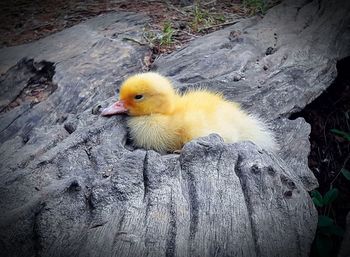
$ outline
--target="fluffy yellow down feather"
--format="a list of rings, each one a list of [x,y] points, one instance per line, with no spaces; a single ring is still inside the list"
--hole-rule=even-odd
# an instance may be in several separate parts
[[[227,143],[248,140],[269,151],[276,151],[278,147],[273,134],[264,123],[258,118],[248,114],[241,109],[237,103],[225,100],[221,94],[215,93],[202,89],[189,91],[183,95],[178,94],[174,89],[170,81],[162,75],[151,72],[134,75],[125,80],[120,88],[120,100],[102,111],[102,115],[111,115],[119,113],[127,113],[130,117],[127,121],[131,137],[135,145],[147,149],[152,149],[162,153],[180,150],[185,143],[193,139],[215,133],[219,134]]]

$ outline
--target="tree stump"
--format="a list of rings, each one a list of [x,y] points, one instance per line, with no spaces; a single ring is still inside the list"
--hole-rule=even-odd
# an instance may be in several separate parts
[[[285,1],[270,10],[264,18],[251,18],[193,41],[186,47],[155,61],[155,70],[171,78],[180,90],[200,86],[223,92],[227,98],[237,101],[247,110],[259,114],[269,121],[277,135],[281,148],[277,154],[268,153],[248,141],[225,145],[219,136],[214,134],[194,140],[185,145],[180,155],[173,154],[161,155],[153,151],[133,148],[128,139],[125,117],[104,118],[98,115],[99,108],[115,100],[115,90],[126,76],[142,70],[142,60],[149,50],[146,46],[123,40],[127,36],[142,42],[142,26],[149,18],[135,13],[111,13],[97,17],[33,43],[15,47],[0,49],[1,62],[0,95],[0,170],[1,178],[0,251],[3,256],[133,256],[307,256],[316,230],[317,214],[307,191],[314,189],[318,184],[307,165],[310,126],[301,118],[289,120],[289,115],[301,109],[328,87],[336,75],[336,60],[350,54],[350,45],[342,38],[349,38],[349,3],[318,1]]]

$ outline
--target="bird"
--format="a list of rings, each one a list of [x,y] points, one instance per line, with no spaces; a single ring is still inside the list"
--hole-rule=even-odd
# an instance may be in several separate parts
[[[189,90],[182,94],[175,90],[170,80],[161,74],[154,72],[137,73],[129,77],[120,85],[119,100],[101,111],[101,116],[108,116],[125,113],[129,116],[126,123],[134,146],[163,153],[179,152],[185,144],[194,139],[215,133],[221,136],[225,143],[234,143],[240,141],[251,141],[266,151],[274,152],[279,149],[274,135],[265,122],[256,116],[250,114],[243,110],[238,103],[225,99],[221,93],[202,88]]]

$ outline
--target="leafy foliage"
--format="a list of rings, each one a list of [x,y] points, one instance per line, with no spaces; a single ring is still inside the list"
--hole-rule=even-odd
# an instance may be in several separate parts
[[[253,14],[260,13],[265,14],[266,10],[267,12],[268,7],[265,1],[263,0],[243,0],[243,4],[246,8],[250,9],[250,10]]]
[[[175,31],[170,21],[166,20],[163,25],[161,31],[156,31],[151,29],[147,27],[144,28],[144,36],[145,38],[148,42],[151,48],[154,47],[160,48],[162,46],[166,47],[171,46],[174,42],[173,37],[175,33]]]
[[[336,224],[335,220],[331,218],[336,216],[331,204],[335,202],[339,195],[339,190],[333,187],[333,185],[338,178],[341,173],[344,177],[344,178],[350,181],[350,171],[345,168],[346,164],[350,157],[347,157],[341,169],[334,177],[330,183],[330,189],[322,196],[320,192],[316,190],[311,192],[311,196],[314,203],[317,208],[319,213],[317,230],[314,245],[314,249],[318,256],[322,257],[326,257],[333,256],[335,253],[334,249],[336,248],[337,237],[342,237],[344,233],[344,230]],[[340,136],[342,139],[350,142],[350,133],[341,130],[335,129],[331,129],[330,131],[337,136]],[[349,119],[347,111],[346,116],[347,120]],[[329,215],[332,213],[332,217]]]
[[[173,43],[173,42],[172,38],[174,33],[174,29],[173,29],[170,21],[166,21],[164,24],[161,37],[160,40],[160,45],[169,45]]]
[[[324,205],[327,205],[332,203],[337,197],[339,193],[339,190],[337,188],[333,188],[331,189],[327,192],[326,193],[323,199]]]
[[[333,133],[342,137],[348,141],[350,142],[350,132],[347,132],[336,129],[331,129],[331,133],[332,131]]]
[[[342,167],[341,172],[346,179],[350,181],[350,171],[344,168],[343,169]]]
[[[334,241],[334,237],[342,237],[344,233],[344,230],[336,224],[334,220],[329,215],[331,205],[337,198],[339,194],[339,190],[336,188],[332,188],[322,196],[320,192],[316,190],[311,192],[311,196],[315,206],[319,208],[319,213],[324,213],[318,216],[318,222],[317,229],[314,246],[314,249],[318,256],[323,257],[331,257],[335,246]]]
[[[201,8],[199,4],[195,4],[193,9],[192,16],[193,16],[191,24],[191,27],[194,32],[201,32],[207,28],[211,26],[225,22],[226,20],[225,16],[222,14],[214,14],[209,12],[208,10]]]
[[[312,199],[315,205],[315,206],[319,207],[323,207],[323,196],[316,190],[315,190],[311,192]]]

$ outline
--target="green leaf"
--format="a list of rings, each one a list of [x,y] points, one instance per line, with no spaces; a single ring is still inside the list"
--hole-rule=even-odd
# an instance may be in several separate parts
[[[324,205],[323,202],[323,198],[319,191],[315,190],[311,192],[312,199],[315,205],[315,206],[320,207],[322,207]]]
[[[323,200],[323,198],[321,194],[318,190],[314,190],[311,192],[311,196],[316,198],[321,201]]]
[[[330,217],[324,215],[320,215],[318,218],[318,227],[328,227],[334,224],[333,218],[332,220]]]
[[[350,133],[336,129],[331,129],[331,133],[332,131],[333,133],[341,136],[347,140],[350,141]]]
[[[319,199],[313,197],[312,199],[315,206],[318,207],[323,207],[324,206],[322,202],[320,201],[319,200]]]
[[[337,197],[339,193],[339,190],[337,188],[333,188],[331,189],[325,194],[323,203],[326,205],[332,203]]]
[[[342,169],[341,170],[342,175],[343,174],[346,179],[350,181],[350,171],[344,168]]]

